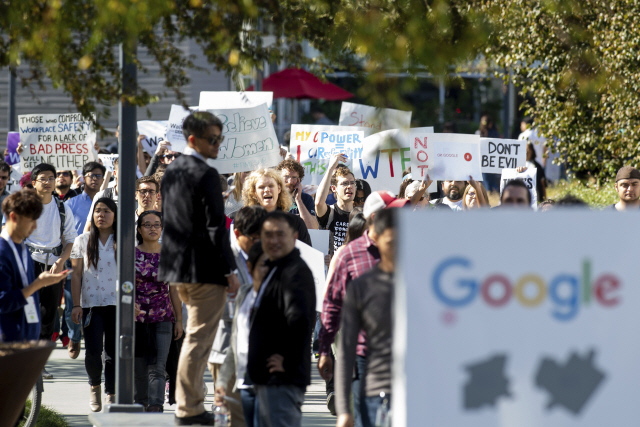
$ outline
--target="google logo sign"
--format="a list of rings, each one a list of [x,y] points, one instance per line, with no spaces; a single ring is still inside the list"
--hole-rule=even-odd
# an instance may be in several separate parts
[[[581,274],[561,273],[546,281],[539,275],[532,273],[525,274],[512,280],[504,274],[494,273],[481,280],[474,277],[471,271],[472,264],[469,259],[462,257],[451,257],[442,261],[434,271],[432,279],[433,290],[437,298],[444,304],[453,308],[464,307],[479,299],[489,306],[495,308],[504,306],[513,300],[525,307],[534,308],[549,300],[552,306],[551,315],[559,321],[569,321],[577,315],[581,306],[586,306],[593,302],[605,307],[615,307],[621,302],[618,293],[621,286],[620,278],[612,274],[603,274],[592,280],[590,259],[583,261]]]

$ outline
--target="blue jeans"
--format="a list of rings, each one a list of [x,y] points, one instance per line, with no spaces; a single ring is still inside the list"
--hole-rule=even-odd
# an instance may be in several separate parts
[[[365,397],[364,400],[366,407],[368,418],[369,424],[365,424],[365,427],[374,427],[376,420],[376,416],[378,409],[383,403],[383,399],[379,396],[371,396],[369,397]],[[389,394],[385,398],[389,400],[389,406],[391,403],[391,398]]]
[[[356,356],[356,379],[353,380],[352,385],[352,391],[354,410],[354,421],[355,427],[365,427],[373,424],[373,421],[369,422],[366,404],[364,399],[361,399],[361,394],[363,394],[365,389],[366,361],[366,358],[361,356]]]
[[[243,411],[246,427],[259,427],[259,409],[258,400],[254,389],[241,389],[240,391]]]
[[[264,385],[254,385],[259,404],[259,418],[261,427],[301,427],[301,422],[302,418],[301,407],[304,401],[305,388],[293,385],[268,386]]]
[[[75,324],[72,320],[71,315],[74,303],[72,298],[71,287],[71,280],[67,279],[65,283],[64,288],[65,307],[64,312],[65,322],[68,328],[68,336],[71,341],[75,343],[79,343],[82,337],[81,324]]]
[[[164,403],[166,379],[165,368],[173,336],[173,323],[169,321],[166,322],[160,322],[156,324],[157,359],[155,365],[147,365],[145,357],[136,357],[134,370],[135,372],[135,403],[154,405],[163,407]]]

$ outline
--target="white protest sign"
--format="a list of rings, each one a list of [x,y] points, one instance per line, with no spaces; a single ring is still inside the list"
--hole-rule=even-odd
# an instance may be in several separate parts
[[[421,426],[425,425],[442,426],[597,427],[634,425],[638,414],[637,393],[640,376],[640,343],[628,337],[635,336],[640,319],[640,288],[637,284],[637,268],[624,253],[625,248],[635,247],[640,236],[637,227],[640,216],[636,213],[622,216],[610,211],[552,211],[541,215],[533,212],[479,211],[465,219],[465,229],[473,231],[474,237],[463,244],[451,237],[451,230],[441,225],[449,221],[445,213],[401,210],[397,223],[399,228],[394,307],[392,410],[394,426]],[[523,225],[543,233],[530,233],[522,245],[505,244],[505,237],[522,235]],[[425,242],[437,242],[437,250],[425,251]]]
[[[296,159],[305,169],[305,174],[302,181],[302,185],[319,185],[326,172],[331,156],[337,153],[344,153],[351,164],[353,160],[360,159],[363,148],[364,136],[369,133],[369,129],[357,128],[340,126],[296,125],[291,125],[291,149]]]
[[[309,229],[308,231],[311,239],[313,248],[320,251],[325,255],[329,255],[329,246],[330,230],[319,230]]]
[[[480,165],[480,152],[479,137],[475,135],[444,133],[435,133],[429,136],[419,135],[413,131],[412,146],[412,173],[414,164],[420,177],[426,170],[432,180],[446,180],[467,181],[471,175],[476,181],[481,181],[482,177]]]
[[[208,163],[220,173],[229,173],[251,171],[259,168],[276,166],[281,160],[279,145],[268,109],[264,103],[258,106],[248,108],[207,110],[222,120],[224,140],[220,145],[219,153],[216,160],[209,159]]]
[[[94,148],[96,140],[96,134],[95,127],[90,120],[78,113],[70,114],[41,114],[19,115],[18,119],[20,134],[20,140],[25,148],[21,155],[21,170],[30,171],[40,163],[47,163],[52,165],[58,170],[71,170],[82,169],[83,165],[90,161],[94,161],[98,158]]]
[[[114,160],[118,158],[120,156],[117,154],[99,154],[98,156],[103,166],[106,168],[107,172],[113,172],[114,170]]]
[[[23,175],[20,166],[20,162],[15,164],[11,165],[11,169],[10,176],[5,188],[11,194],[21,190],[20,181]]]
[[[501,173],[504,168],[514,168],[526,166],[526,141],[495,138],[480,138],[481,162],[482,173]]]
[[[324,253],[296,239],[295,246],[300,252],[301,258],[306,262],[312,273],[314,278],[316,293],[316,311],[321,312],[327,285],[325,271]]]
[[[199,105],[199,110],[220,109],[231,109],[252,107],[267,103],[267,108],[271,108],[273,103],[273,92],[263,91],[265,92],[251,91],[240,92],[228,91],[205,91],[200,92]]]
[[[339,125],[344,126],[355,126],[371,128],[373,133],[393,129],[409,129],[411,124],[411,118],[412,112],[398,110],[386,108],[377,108],[370,106],[346,102],[342,102],[340,114]]]
[[[170,143],[173,151],[179,152],[183,152],[187,145],[187,143],[184,137],[182,130],[183,123],[187,116],[188,116],[194,111],[186,109],[180,105],[172,105],[166,131],[165,139]]]
[[[507,182],[516,179],[521,179],[527,187],[531,196],[531,207],[535,210],[537,210],[537,168],[530,168],[519,174],[516,169],[503,169],[502,172],[500,184],[500,192],[501,196]]]
[[[141,141],[144,149],[149,155],[153,156],[155,153],[159,143],[165,140],[167,131],[168,121],[156,121],[146,120],[137,122],[137,127],[139,135],[144,135],[147,137]]]

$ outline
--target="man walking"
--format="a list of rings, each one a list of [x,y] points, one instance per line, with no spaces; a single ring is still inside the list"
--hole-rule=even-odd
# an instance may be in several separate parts
[[[187,307],[188,319],[185,337],[178,362],[176,396],[177,406],[175,418],[176,425],[214,425],[213,415],[204,409],[204,371],[226,300],[225,285],[228,293],[235,293],[239,287],[235,261],[229,245],[229,239],[225,224],[224,205],[218,172],[206,163],[207,159],[217,157],[222,136],[222,122],[209,112],[194,112],[183,121],[183,133],[188,144],[183,155],[170,164],[163,178],[162,193],[164,223],[163,244],[160,258],[159,279],[178,287],[180,297]]]
[[[260,427],[300,427],[302,418],[301,408],[307,386],[311,382],[310,368],[311,334],[315,321],[315,285],[312,273],[295,246],[297,235],[293,216],[281,211],[273,211],[265,217],[260,235],[263,250],[268,257],[270,270],[259,291],[254,304],[249,337],[248,374],[254,385],[258,400]]]
[[[619,170],[616,176],[615,188],[620,200],[608,208],[618,211],[633,210],[638,210],[640,207],[640,171],[637,169],[626,165]]]
[[[64,202],[68,200],[77,196],[79,192],[70,188],[73,180],[73,175],[71,171],[68,170],[64,171],[58,171],[56,175],[54,195]]]

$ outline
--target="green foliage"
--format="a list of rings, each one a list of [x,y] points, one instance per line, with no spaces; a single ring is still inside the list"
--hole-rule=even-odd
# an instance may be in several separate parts
[[[547,189],[547,197],[556,201],[569,194],[577,197],[583,200],[591,206],[595,208],[602,208],[617,202],[619,198],[612,184],[599,186],[593,182],[584,182],[575,179],[570,181],[560,181],[554,186]]]
[[[68,422],[64,419],[60,413],[51,408],[46,406],[42,406],[39,413],[38,418],[36,422],[36,427],[70,427]],[[25,410],[27,414],[30,409],[31,405],[31,401],[27,400]],[[25,422],[21,422],[19,427],[23,427],[24,423]]]

